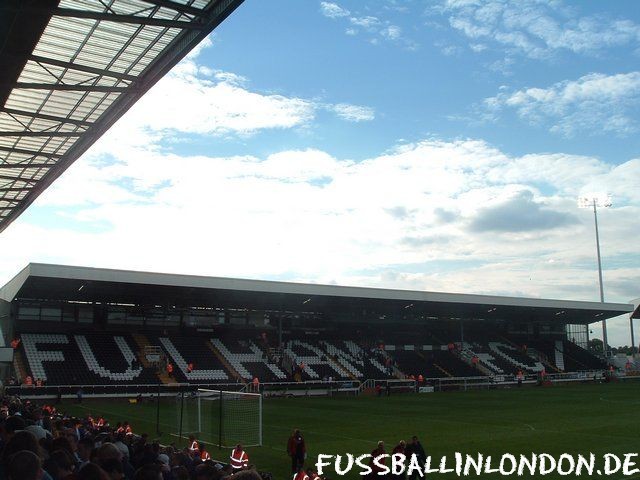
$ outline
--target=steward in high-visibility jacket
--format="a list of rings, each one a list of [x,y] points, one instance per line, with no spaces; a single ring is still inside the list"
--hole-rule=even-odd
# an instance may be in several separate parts
[[[190,452],[199,452],[200,446],[194,435],[190,435],[189,438],[189,448]]]
[[[294,480],[309,480],[309,477],[305,471],[301,468],[300,468],[294,477]]]
[[[200,444],[200,458],[202,461],[211,460],[211,456],[210,455],[206,449],[206,447],[203,443],[201,446]]]
[[[230,464],[234,470],[238,470],[244,468],[248,465],[248,455],[243,449],[241,444],[238,444],[232,452],[230,459]]]

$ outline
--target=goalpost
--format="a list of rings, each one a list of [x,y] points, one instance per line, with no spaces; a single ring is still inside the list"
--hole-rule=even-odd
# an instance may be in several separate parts
[[[206,444],[221,447],[232,447],[239,443],[245,446],[262,446],[262,398],[260,394],[219,390],[199,389],[189,394],[178,395],[177,400],[179,435],[185,439],[192,434],[200,441]]]

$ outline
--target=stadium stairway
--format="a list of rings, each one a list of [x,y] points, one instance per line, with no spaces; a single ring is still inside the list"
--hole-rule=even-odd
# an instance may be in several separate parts
[[[209,339],[205,342],[207,347],[221,363],[233,379],[236,381],[244,383],[245,381],[239,373],[232,366],[223,355]]]
[[[352,380],[357,380],[357,378],[340,362],[338,358],[334,356],[329,353],[326,353],[327,357],[333,361],[342,371],[343,376]]]
[[[446,369],[437,363],[437,360],[434,360],[431,362],[433,366],[441,372],[448,377],[453,377],[453,375]],[[421,351],[416,351],[415,353],[427,362],[429,362],[429,361]]]
[[[146,336],[139,334],[132,334],[132,337],[139,349],[136,352],[136,356],[144,368],[152,368],[153,366],[147,359],[144,353],[146,347],[150,345]]]
[[[26,378],[28,370],[26,367],[26,363],[23,352],[18,348],[15,352],[13,365],[16,376],[16,378],[21,381]]]
[[[564,347],[563,342],[560,340],[555,342],[555,363],[559,370],[564,370],[565,366],[564,365]]]
[[[491,376],[495,374],[491,369],[487,367],[481,359],[479,355],[477,354],[470,348],[471,346],[465,342],[464,346],[465,346],[464,350],[458,352],[454,352],[454,355],[458,357],[461,361],[468,365],[472,368],[475,368],[472,360],[473,356],[478,356],[479,362],[475,366],[475,367],[480,373],[484,375]]]
[[[451,377],[454,376],[442,367],[436,363],[433,363],[433,366],[443,373],[445,375],[448,377]]]
[[[537,373],[543,370],[544,367],[540,361],[521,351],[519,346],[514,346],[513,342],[504,337],[500,337],[500,342],[490,341],[489,340],[488,345],[492,352],[515,366],[515,368],[519,368],[529,372]]]
[[[149,339],[145,336],[138,333],[131,334],[131,336],[138,347],[138,350],[135,352],[136,356],[143,368],[152,369],[157,367],[149,361],[144,353],[145,347],[150,346]],[[164,370],[161,370],[159,374],[156,371],[156,375],[160,380],[160,381],[166,385],[173,383],[177,383],[175,379],[170,377],[168,373]]]
[[[134,341],[139,348],[135,353],[137,358],[145,369],[151,369],[155,367],[149,362],[144,353],[146,347],[151,346],[146,336],[139,334],[131,334]],[[175,383],[175,380],[170,377],[169,376],[166,371],[162,370],[159,375],[157,375],[160,380],[163,384],[168,384]]]
[[[555,363],[549,360],[549,357],[544,353],[537,349],[536,347],[528,346],[527,353],[530,357],[538,360],[545,368],[547,372],[551,372],[560,373],[564,370],[564,364],[562,355],[558,356],[558,352],[556,352],[554,356],[555,360]],[[557,366],[557,365],[561,365],[561,368]]]

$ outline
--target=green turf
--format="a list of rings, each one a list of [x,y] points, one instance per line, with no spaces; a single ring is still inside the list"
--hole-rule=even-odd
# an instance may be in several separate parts
[[[389,397],[273,398],[264,400],[264,446],[248,449],[251,461],[261,469],[273,472],[277,479],[289,478],[289,461],[285,452],[287,439],[294,427],[301,429],[307,442],[310,462],[314,462],[317,454],[369,453],[378,440],[384,440],[389,452],[400,439],[409,440],[412,435],[418,435],[428,453],[438,460],[443,454],[453,458],[453,452],[499,456],[504,453],[519,454],[548,453],[558,457],[561,453],[586,454],[592,452],[598,456],[608,453],[622,454],[636,452],[640,443],[640,383],[559,386],[547,388],[533,387],[517,389],[421,394],[400,394]],[[128,405],[125,400],[87,400],[82,406],[67,404],[62,407],[73,414],[102,413],[112,422],[130,420],[136,432],[155,433],[155,405]],[[161,414],[162,441],[174,443],[176,438],[167,434],[176,431],[176,401],[163,403]],[[213,449],[213,457],[226,458],[229,451]],[[547,474],[547,479],[566,478]],[[451,475],[436,475],[440,478],[455,478]],[[620,473],[610,478],[624,478]],[[353,473],[348,478],[361,478]]]

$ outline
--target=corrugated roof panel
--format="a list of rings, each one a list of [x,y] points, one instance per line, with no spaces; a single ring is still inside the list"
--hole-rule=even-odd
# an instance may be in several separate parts
[[[21,201],[5,203],[8,207],[0,211],[0,231],[17,216],[151,86],[237,7],[244,0],[174,0],[174,4],[188,6],[189,14],[165,5],[154,5],[155,0],[61,0],[57,9],[39,10],[29,1],[19,7],[19,15],[49,16],[48,24],[39,21],[31,55],[25,58],[22,71],[1,98],[6,98],[4,105],[0,105],[0,132],[16,132],[20,135],[0,135],[0,199]],[[192,7],[203,11],[193,15]],[[80,132],[80,136],[68,136],[73,132]],[[9,56],[17,53],[1,51]]]

